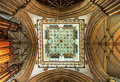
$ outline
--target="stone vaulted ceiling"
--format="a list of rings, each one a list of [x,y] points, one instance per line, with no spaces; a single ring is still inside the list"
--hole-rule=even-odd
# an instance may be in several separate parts
[[[29,12],[36,15],[48,18],[63,19],[81,16],[85,15],[89,13],[92,13],[90,20],[86,26],[87,30],[85,36],[85,46],[87,62],[88,62],[90,69],[94,77],[94,81],[97,82],[106,82],[111,80],[110,76],[115,76],[119,77],[120,75],[120,27],[120,0],[72,0],[0,0],[0,12],[4,12],[20,20],[25,29],[29,39],[31,43],[31,53],[30,51],[29,56],[26,61],[26,62],[23,67],[20,74],[15,79],[20,82],[24,82],[28,80],[30,76],[33,69],[36,58],[37,51],[38,49],[37,45],[38,41],[35,30],[33,22],[28,13]],[[68,5],[65,3],[69,3]],[[62,9],[62,10],[59,9],[63,8]],[[66,6],[63,5],[65,4]]]
[[[91,53],[98,57],[98,61],[99,60],[102,67],[107,74],[112,76],[113,75],[119,77],[120,75],[120,48],[119,50],[120,42],[120,28],[119,24],[120,24],[119,14],[117,14],[106,18],[100,23],[98,24],[101,24],[97,26],[95,31],[92,32],[95,34],[91,36],[95,38],[93,39],[92,37],[91,40],[90,44],[91,46]],[[115,16],[119,18],[114,19]]]
[[[60,9],[66,8],[72,6],[73,6],[85,0],[37,0],[38,2],[46,5]]]

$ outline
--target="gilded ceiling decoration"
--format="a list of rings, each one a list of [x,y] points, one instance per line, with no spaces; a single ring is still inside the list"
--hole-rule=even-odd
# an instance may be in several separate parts
[[[66,8],[72,6],[73,6],[85,0],[37,0],[38,2],[46,5],[60,9]]]
[[[70,68],[79,67],[85,67],[84,64],[84,58],[85,60],[84,53],[84,31],[85,33],[84,26],[84,20],[80,19],[76,20],[72,19],[64,20],[56,20],[52,19],[44,20],[41,19],[40,21],[38,18],[38,24],[37,22],[38,28],[38,46],[39,47],[38,54],[38,63],[39,67],[72,67]]]

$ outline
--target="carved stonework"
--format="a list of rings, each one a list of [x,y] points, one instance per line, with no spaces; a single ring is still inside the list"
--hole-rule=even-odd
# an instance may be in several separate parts
[[[76,5],[77,4],[85,0],[37,0],[38,2],[46,5],[49,6],[61,9],[65,8]]]
[[[68,82],[68,81],[64,79],[61,79],[56,82]]]
[[[52,19],[48,19],[46,20],[38,20],[37,26],[38,28],[38,49],[38,60],[36,60],[40,63],[38,63],[39,67],[64,67],[62,68],[67,67],[68,69],[68,67],[72,68],[77,67],[84,67],[84,32],[86,31],[82,30],[84,27],[84,21],[83,19],[73,20],[75,19],[59,20]]]

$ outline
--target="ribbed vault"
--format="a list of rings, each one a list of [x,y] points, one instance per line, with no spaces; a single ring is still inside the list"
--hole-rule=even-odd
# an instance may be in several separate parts
[[[23,67],[21,73],[16,77],[17,81],[24,82],[26,82],[28,79],[32,71],[35,61],[37,50],[37,38],[34,26],[32,21],[30,17],[27,12],[29,12],[36,15],[50,18],[63,19],[69,18],[72,17],[76,17],[81,16],[87,14],[91,12],[93,13],[87,26],[87,31],[85,39],[85,41],[86,49],[85,47],[88,62],[89,64],[89,66],[96,82],[105,82],[110,80],[110,79],[109,75],[113,76],[115,75],[119,77],[120,71],[120,65],[119,67],[120,57],[119,55],[120,53],[119,47],[120,43],[120,28],[119,30],[120,21],[119,23],[120,17],[120,1],[118,0],[86,0],[76,5],[74,5],[74,7],[67,8],[60,10],[59,10],[55,8],[49,8],[49,7],[39,3],[35,0],[1,0],[0,5],[0,10],[3,11],[16,18],[19,19],[25,29],[31,44],[31,52],[30,52],[26,62]],[[81,73],[80,76],[78,73],[79,80],[82,79],[82,81],[87,81],[80,77]],[[58,73],[62,73],[60,71],[62,71],[63,75],[65,71],[60,70],[59,71]],[[69,80],[64,78],[63,78],[63,80]],[[44,74],[47,73],[46,71]],[[31,79],[34,80],[34,79],[35,78]],[[113,72],[111,71],[114,70]]]
[[[120,68],[119,67],[119,61],[120,63],[119,58],[120,60],[119,53],[120,55],[119,51],[118,46],[119,48],[119,34],[120,36],[119,29],[120,29],[119,24],[120,26],[119,21],[120,19],[119,14],[119,13],[109,16],[108,16],[102,12],[101,11],[97,11],[97,12],[93,14],[88,25],[87,33],[86,38],[86,46],[87,56],[89,63],[89,65],[94,76],[96,81],[100,82],[102,81],[106,82],[106,81],[110,80],[109,74],[110,75],[114,75],[118,77],[119,77]]]
[[[72,7],[77,4],[85,0],[37,0],[38,2],[48,6],[49,7],[54,7],[58,9],[62,9],[72,6]]]
[[[97,34],[93,36],[95,36],[94,40],[91,41],[95,41],[93,43],[94,46],[91,48],[95,49],[95,52],[94,52],[98,58],[102,66],[102,67],[106,73],[110,75],[114,75],[118,77],[120,76],[120,58],[119,54],[120,54],[119,48],[120,44],[120,25],[119,27],[120,23],[120,18],[119,14],[118,14],[108,17],[105,18],[98,27],[98,30],[96,32]]]
[[[11,15],[15,15],[19,11],[23,9],[37,15],[45,17],[54,18],[62,19],[71,17],[75,17],[79,16],[84,15],[91,12],[96,11],[98,8],[102,10],[101,11],[108,15],[111,15],[116,13],[120,11],[119,8],[120,1],[118,0],[98,0],[100,1],[96,0],[86,0],[78,4],[74,5],[74,7],[66,8],[61,10],[54,8],[49,7],[39,3],[35,0],[23,0],[13,1],[15,0],[9,1],[5,0],[0,2],[1,4],[0,3],[1,9],[0,7],[1,11],[5,11],[7,13]]]

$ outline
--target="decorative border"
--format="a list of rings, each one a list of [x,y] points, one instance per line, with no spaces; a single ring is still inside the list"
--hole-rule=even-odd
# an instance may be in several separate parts
[[[85,58],[84,51],[84,32],[83,27],[84,29],[84,22],[86,22],[82,19],[72,19],[62,20],[48,19],[44,20],[42,19],[38,19],[37,22],[37,28],[38,42],[38,67],[44,68],[45,67],[55,68],[59,67],[68,68],[73,68],[77,67],[81,68],[85,67],[85,61],[84,63]],[[79,55],[80,59],[79,60],[81,61],[43,61],[43,55],[42,57],[43,53],[43,26],[42,28],[43,24],[79,24],[79,28],[80,26],[79,31]]]

